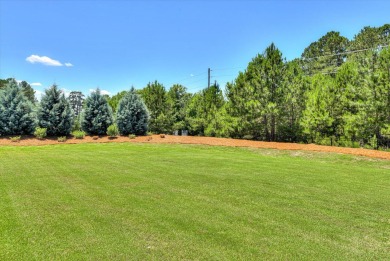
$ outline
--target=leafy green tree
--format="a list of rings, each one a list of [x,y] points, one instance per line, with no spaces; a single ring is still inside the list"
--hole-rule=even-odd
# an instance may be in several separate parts
[[[187,108],[187,118],[189,125],[190,134],[195,135],[218,136],[228,136],[232,128],[229,124],[231,122],[224,107],[225,103],[222,91],[217,83],[199,92],[192,97]]]
[[[169,90],[167,94],[168,114],[169,119],[165,120],[171,122],[173,130],[181,130],[187,128],[186,119],[186,111],[191,95],[187,91],[185,87],[179,84],[174,84]]]
[[[283,75],[283,90],[280,107],[280,119],[278,123],[278,140],[295,142],[304,140],[302,127],[301,127],[300,123],[306,104],[305,94],[309,86],[308,80],[300,66],[299,61],[296,60],[286,63],[286,68]]]
[[[36,116],[32,104],[25,96],[22,89],[18,85],[15,81],[9,81],[6,86],[6,88],[0,91],[0,135],[17,135],[32,134],[35,128],[36,124]]]
[[[206,124],[206,120],[204,110],[204,103],[203,98],[202,91],[193,94],[186,109],[186,119],[188,123],[189,133],[191,135],[204,135],[204,132]]]
[[[106,97],[108,101],[109,104],[114,112],[118,111],[117,110],[118,105],[121,99],[126,95],[128,91],[121,91],[115,95],[111,97],[110,98],[107,94],[108,97]]]
[[[42,97],[38,111],[38,115],[39,127],[47,129],[47,134],[50,136],[65,136],[69,135],[72,130],[73,120],[73,113],[69,101],[65,97],[63,93],[58,89],[57,85],[54,84],[51,88],[47,89]]]
[[[9,81],[9,79],[0,79],[0,90],[3,89],[5,89]]]
[[[25,81],[23,81],[19,84],[22,89],[23,93],[27,98],[30,102],[34,104],[36,101],[35,94],[35,90],[31,87],[32,86]]]
[[[149,113],[147,108],[141,97],[137,93],[133,87],[120,101],[118,107],[117,114],[116,118],[119,131],[122,135],[134,134],[137,135],[144,135],[148,131],[148,127]]]
[[[341,36],[339,32],[332,31],[324,35],[319,40],[312,43],[306,48],[302,54],[302,61],[304,70],[308,74],[313,74],[321,72],[329,73],[335,71],[338,67],[342,65],[346,57],[345,53],[349,45],[349,40],[345,37]]]
[[[163,85],[156,81],[152,83],[148,83],[146,87],[140,91],[141,96],[143,99],[149,111],[150,115],[149,128],[151,132],[158,133],[163,133],[166,128],[162,129],[158,126],[169,126],[172,124],[170,116],[168,112],[167,95],[165,88]],[[159,115],[164,114],[164,117]],[[163,120],[166,122],[161,122]]]
[[[101,93],[99,89],[94,92],[92,92],[90,96],[86,98],[85,103],[85,107],[81,123],[82,129],[86,132],[91,135],[102,135],[106,134],[107,128],[113,124],[113,117],[112,110],[108,103],[106,99]]]
[[[285,66],[281,53],[274,44],[271,44],[262,55],[258,55],[249,63],[245,72],[239,74],[234,83],[227,84],[227,96],[229,100],[229,110],[232,115],[238,118],[238,127],[237,131],[238,136],[251,135],[258,139],[274,141],[278,139],[278,127],[280,124],[282,116],[281,105],[283,101],[283,85]]]
[[[330,91],[332,87],[332,79],[321,74],[317,74],[312,78],[311,83],[311,89],[306,93],[307,97],[306,107],[303,113],[303,116],[301,120],[301,124],[303,128],[303,132],[309,136],[311,141],[317,142],[325,138],[333,135],[333,127],[334,119],[332,115],[332,99]]]

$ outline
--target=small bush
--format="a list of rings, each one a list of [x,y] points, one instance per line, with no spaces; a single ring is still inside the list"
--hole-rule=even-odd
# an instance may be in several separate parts
[[[119,135],[119,131],[117,126],[115,125],[110,125],[107,129],[107,134],[108,136],[114,138],[112,137],[117,137]]]
[[[67,139],[66,136],[61,136],[63,137],[58,137],[57,141],[58,139],[58,142],[66,142]]]
[[[147,136],[152,136],[154,134],[151,132],[147,132]]]
[[[48,129],[44,128],[37,127],[34,132],[34,136],[38,139],[42,140],[43,139],[47,136],[47,130]]]
[[[160,138],[165,138],[165,134],[160,134]]]
[[[100,137],[96,136],[93,136],[92,139],[94,140],[96,140]]]
[[[71,134],[77,139],[83,139],[85,136],[85,132],[83,131],[75,131]]]
[[[129,134],[129,138],[131,139],[135,139],[136,137],[136,135],[134,134]]]
[[[15,137],[10,137],[10,140],[13,142],[19,142],[21,138],[21,136],[13,136]]]
[[[254,138],[254,136],[252,135],[245,135],[244,134],[243,139],[249,140],[253,140]]]

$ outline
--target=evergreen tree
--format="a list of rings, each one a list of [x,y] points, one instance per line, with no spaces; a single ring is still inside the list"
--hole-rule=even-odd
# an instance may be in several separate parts
[[[150,114],[149,129],[151,132],[158,133],[164,133],[166,127],[172,125],[171,118],[168,114],[167,94],[164,86],[156,81],[152,83],[148,83],[146,87],[140,91],[141,96],[145,103],[148,109]],[[163,129],[159,128],[164,125]],[[164,113],[164,116],[160,115]]]
[[[22,89],[23,94],[25,95],[30,102],[34,104],[36,102],[35,95],[35,91],[31,86],[30,84],[25,81],[21,81],[23,82],[20,82],[20,86]]]
[[[83,115],[82,124],[82,129],[86,132],[91,135],[101,135],[106,134],[107,128],[113,123],[113,119],[112,110],[108,103],[106,99],[101,93],[99,89],[95,90],[97,91],[91,93],[91,94],[85,101],[85,109]]]
[[[331,86],[332,84],[331,79],[320,74],[318,74],[313,77],[311,85],[311,89],[307,93],[307,100],[306,105],[301,122],[302,127],[305,134],[309,135],[311,142],[318,142],[327,137],[333,136],[332,134],[334,119],[332,116],[332,105]]]
[[[35,128],[36,124],[36,116],[34,112],[32,103],[25,97],[22,90],[15,81],[9,81],[4,90],[0,91],[0,135],[19,135],[32,134]]]
[[[39,127],[47,129],[47,134],[50,136],[65,136],[69,135],[72,130],[73,120],[73,113],[68,100],[67,100],[62,92],[58,89],[57,85],[54,84],[51,88],[47,89],[42,97],[38,111],[38,115]]]
[[[123,135],[133,134],[138,135],[144,135],[148,131],[148,127],[149,113],[145,104],[141,98],[136,92],[133,87],[119,102],[116,117],[119,132]]]
[[[174,84],[169,90],[167,94],[168,112],[168,117],[171,117],[172,130],[181,130],[186,128],[186,109],[188,105],[191,95],[187,92],[186,87],[179,84]]]
[[[318,41],[312,43],[306,48],[302,54],[303,67],[306,73],[311,74],[320,73],[318,72],[325,73],[323,72],[329,73],[335,71],[338,67],[342,65],[346,56],[345,52],[349,45],[349,40],[345,37],[341,36],[339,32],[332,31],[321,37]]]

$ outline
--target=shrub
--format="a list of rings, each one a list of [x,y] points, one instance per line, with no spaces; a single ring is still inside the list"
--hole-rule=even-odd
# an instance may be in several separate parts
[[[48,129],[44,128],[37,127],[34,132],[34,136],[39,139],[41,140],[44,139],[47,135],[47,130]]]
[[[13,136],[15,137],[10,137],[10,140],[13,142],[19,142],[21,138],[21,136]]]
[[[113,119],[112,110],[105,97],[101,93],[99,89],[95,90],[97,91],[91,93],[91,94],[85,101],[85,109],[83,114],[83,118],[81,122],[82,128],[85,131],[89,134],[94,135],[102,135],[106,133],[108,127],[113,124]]]
[[[36,116],[33,109],[33,105],[24,95],[21,88],[20,88],[15,80],[12,80],[7,83],[5,90],[0,91],[0,135],[17,135],[32,134],[35,128],[36,124]]]
[[[66,136],[61,136],[63,137],[58,137],[57,141],[58,139],[58,142],[64,142],[68,139],[67,138]]]
[[[148,128],[148,124],[149,114],[147,109],[144,103],[138,94],[136,93],[133,87],[120,101],[118,106],[117,115],[117,124],[119,132],[124,135],[133,134],[139,135],[143,135],[147,132]]]
[[[83,131],[75,131],[71,134],[77,139],[83,139],[85,136],[85,132]]]
[[[137,136],[133,134],[129,134],[129,138],[131,139],[135,139],[136,137]]]
[[[117,126],[113,124],[114,125],[110,125],[107,129],[107,135],[111,137],[117,137],[119,135],[119,131]]]
[[[73,113],[69,101],[65,97],[61,90],[59,90],[55,84],[50,89],[46,90],[41,100],[40,107],[38,111],[38,116],[39,126],[43,128],[47,128],[47,134],[54,136],[66,136],[70,134],[72,129],[73,123]]]
[[[100,137],[96,136],[93,136],[92,139],[94,140],[96,140]]]
[[[252,135],[245,135],[244,134],[243,139],[249,140],[253,140],[254,138],[254,136]]]
[[[160,134],[160,138],[165,138],[165,134]]]

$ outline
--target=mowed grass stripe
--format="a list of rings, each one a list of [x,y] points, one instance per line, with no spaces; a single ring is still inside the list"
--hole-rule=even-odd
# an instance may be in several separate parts
[[[389,259],[390,203],[390,162],[343,155],[320,153],[301,153],[281,151],[187,145],[125,144],[88,144],[33,147],[0,147],[0,191],[2,198],[0,206],[1,231],[7,231],[7,239],[0,240],[1,259],[175,259],[231,260],[268,259]]]

